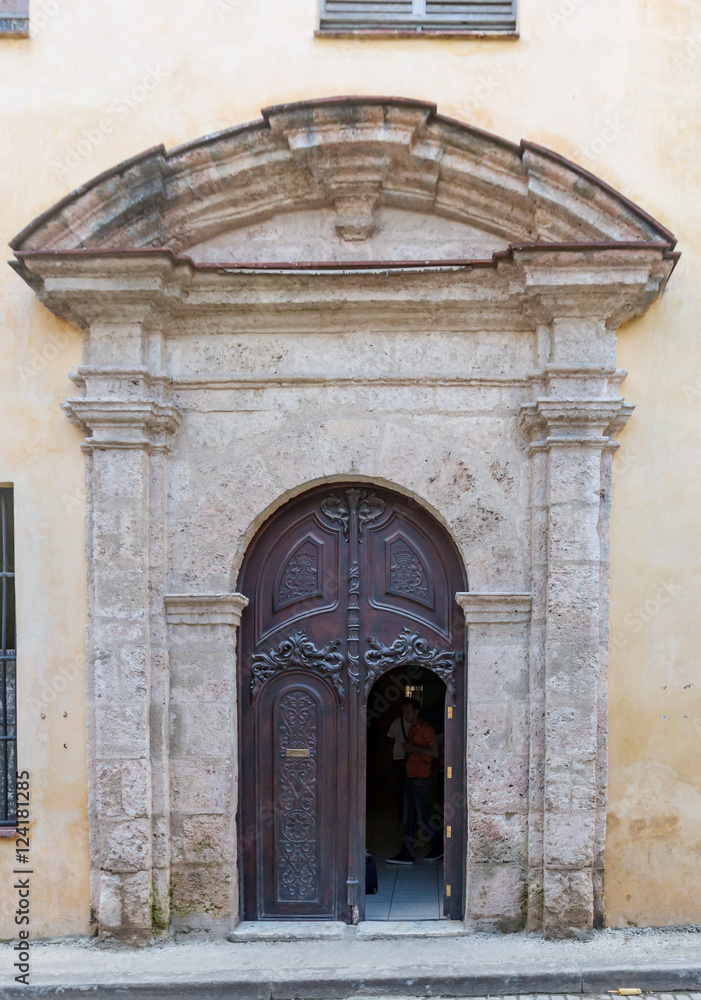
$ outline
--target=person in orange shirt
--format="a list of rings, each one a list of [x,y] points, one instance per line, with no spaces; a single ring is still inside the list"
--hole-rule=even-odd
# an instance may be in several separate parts
[[[415,698],[405,698],[402,704],[403,719],[409,727],[408,738],[404,746],[406,757],[406,777],[404,797],[404,839],[399,853],[393,857],[386,859],[388,864],[411,865],[415,859],[414,854],[419,837],[427,843],[431,838],[429,819],[431,803],[430,799],[433,781],[432,776],[432,761],[440,755],[434,727],[420,716],[420,704]],[[440,848],[433,848],[423,860],[438,860],[442,855]]]

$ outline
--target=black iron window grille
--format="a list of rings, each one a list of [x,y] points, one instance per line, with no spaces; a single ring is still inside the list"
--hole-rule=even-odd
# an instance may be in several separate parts
[[[1,596],[0,647],[0,827],[15,827],[17,819],[17,792],[16,788],[17,756],[16,679],[15,569],[13,488],[1,487],[0,492],[0,574]]]

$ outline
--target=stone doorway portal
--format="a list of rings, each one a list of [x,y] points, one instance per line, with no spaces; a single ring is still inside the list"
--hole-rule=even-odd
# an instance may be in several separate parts
[[[364,917],[366,743],[368,695],[375,681],[389,670],[430,668],[446,684],[445,760],[450,774],[451,818],[445,834],[446,893],[443,910],[455,918],[463,917],[465,727],[464,616],[454,596],[465,589],[464,571],[455,547],[443,528],[416,501],[368,484],[336,484],[320,486],[285,506],[267,522],[252,543],[241,571],[241,589],[251,602],[241,618],[239,696],[241,830],[240,849],[244,917],[248,919],[323,918],[356,922]]]
[[[308,581],[316,550],[312,539],[294,574],[268,580],[270,602],[280,588],[268,635],[255,632],[255,606],[245,614],[247,662],[236,664],[237,632],[266,518],[281,523],[301,483],[350,484],[393,503],[374,484],[417,498],[445,526],[467,568],[471,590],[457,598],[467,632],[470,686],[463,737],[470,836],[461,861],[468,875],[450,905],[476,924],[563,936],[589,929],[604,909],[604,848],[606,830],[609,518],[614,440],[633,410],[619,392],[626,372],[616,368],[616,330],[662,294],[677,257],[673,235],[659,223],[584,169],[527,140],[517,145],[441,115],[432,104],[398,98],[336,98],[268,108],[261,119],[165,152],[161,146],[125,162],[75,191],[26,227],[12,242],[20,275],[52,311],[85,331],[83,362],[65,412],[85,436],[87,589],[87,752],[92,903],[102,934],[140,942],[174,928],[228,933],[243,916],[236,854],[242,844],[245,915],[284,905],[273,900],[274,868],[256,871],[246,826],[254,795],[250,749],[240,744],[256,714],[251,702],[254,656],[286,660],[280,643],[304,629],[331,669],[305,673],[306,695],[334,719],[323,739],[356,741],[347,759],[357,760],[363,738],[364,670],[418,631],[432,649],[457,654],[461,646],[429,628],[401,595],[360,605],[361,627],[351,629],[349,540],[342,539],[349,498],[338,484],[318,489],[318,504],[336,495],[313,530],[347,547],[338,567],[335,609],[305,597],[310,613],[296,617],[293,588]],[[340,834],[316,908],[348,920],[363,909],[357,886],[363,835]],[[294,672],[282,669],[253,694],[272,714]],[[328,783],[356,803],[362,778],[339,759]],[[366,525],[365,555],[382,518]]]

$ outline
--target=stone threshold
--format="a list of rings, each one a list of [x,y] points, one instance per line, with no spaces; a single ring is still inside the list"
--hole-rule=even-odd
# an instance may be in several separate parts
[[[420,938],[440,938],[466,936],[470,932],[463,921],[441,920],[365,921],[354,927],[338,921],[272,921],[243,921],[227,936],[227,940],[233,943],[260,942],[280,942],[322,940],[336,940],[346,938],[365,940]]]

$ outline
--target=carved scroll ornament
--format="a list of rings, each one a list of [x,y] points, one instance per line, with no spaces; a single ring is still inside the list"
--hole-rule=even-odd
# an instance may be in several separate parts
[[[385,502],[372,493],[362,491],[359,495],[358,513],[359,527],[359,541],[362,542],[363,538],[363,530],[366,524],[370,524],[377,520],[384,512],[386,508]]]
[[[320,506],[322,513],[331,521],[340,523],[343,531],[343,537],[348,540],[349,518],[349,510],[347,505],[336,495],[332,495],[323,501]]]
[[[360,617],[361,583],[359,555],[359,546],[363,540],[365,527],[378,520],[386,510],[386,503],[370,491],[352,488],[345,491],[344,499],[335,494],[323,500],[320,506],[321,513],[330,521],[340,523],[345,541],[350,542],[350,563],[348,577],[348,599],[346,608],[347,626],[346,638],[349,682],[358,690],[360,683]]]
[[[340,639],[335,640],[320,649],[317,648],[304,631],[299,631],[282,640],[277,649],[254,654],[252,660],[251,701],[255,700],[264,683],[277,672],[294,667],[311,670],[329,680],[337,691],[341,705],[345,695],[342,675],[344,656],[335,650],[342,644]]]
[[[386,503],[370,491],[351,489],[346,492],[347,503],[335,494],[322,501],[320,507],[321,511],[326,518],[341,524],[345,541],[349,539],[350,522],[353,515],[357,515],[358,533],[358,542],[363,542],[363,530],[366,524],[370,524],[377,520],[385,511]]]
[[[372,637],[368,638],[369,648],[364,655],[366,670],[366,682],[365,691],[366,697],[375,681],[380,675],[393,668],[415,664],[428,668],[438,675],[445,683],[452,701],[455,701],[455,672],[458,654],[450,650],[443,650],[430,646],[429,642],[417,632],[404,628],[396,640],[389,646],[384,645],[381,641]]]

